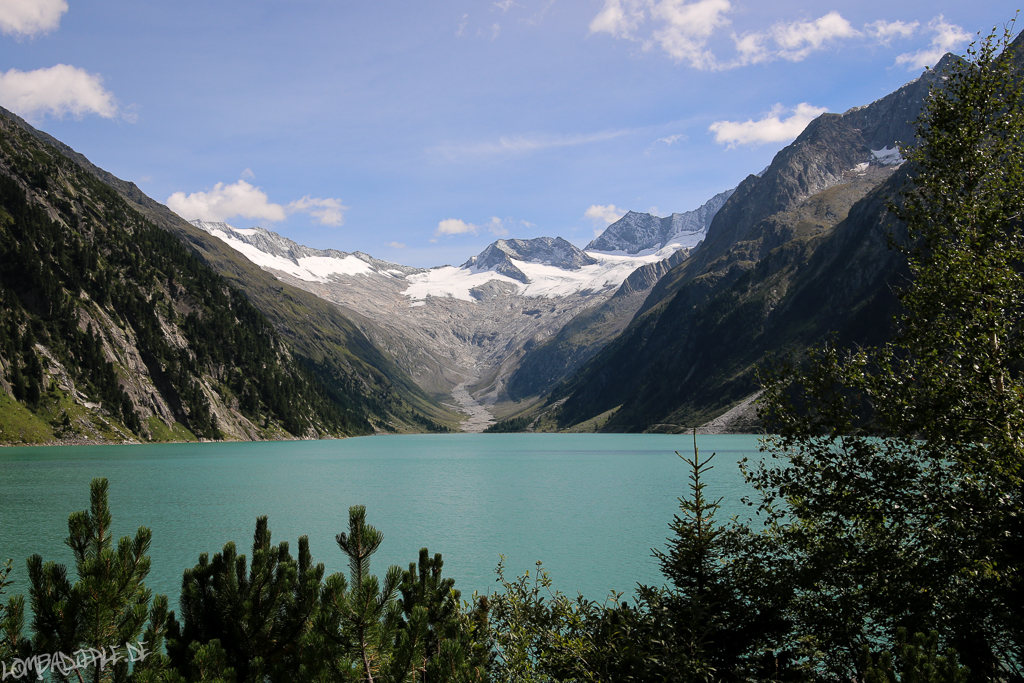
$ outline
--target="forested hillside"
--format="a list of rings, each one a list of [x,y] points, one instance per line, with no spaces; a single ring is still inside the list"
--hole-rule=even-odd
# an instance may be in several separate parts
[[[82,165],[41,140],[22,121],[0,111],[0,367],[0,442],[238,439],[339,436],[371,433],[394,419],[387,409],[394,404],[428,428],[438,426],[393,396],[386,381],[373,386],[350,375],[336,372],[329,387],[321,378],[331,361],[295,354],[249,297],[217,274],[174,234],[158,226]]]

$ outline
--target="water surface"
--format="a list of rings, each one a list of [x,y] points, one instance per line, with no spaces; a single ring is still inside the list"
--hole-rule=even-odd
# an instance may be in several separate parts
[[[328,573],[348,570],[334,537],[347,528],[347,511],[350,505],[366,505],[368,522],[384,532],[385,541],[372,561],[372,571],[382,575],[388,565],[415,562],[421,545],[444,555],[444,572],[464,594],[496,590],[494,568],[503,553],[510,575],[520,575],[542,559],[561,591],[602,600],[611,589],[631,593],[636,583],[663,584],[650,548],[664,546],[670,520],[686,490],[688,470],[674,452],[692,453],[692,437],[657,435],[535,434],[456,434],[365,437],[332,441],[2,448],[0,456],[0,559],[15,558],[11,593],[25,592],[25,559],[33,553],[71,565],[71,553],[65,545],[68,513],[88,508],[89,481],[94,477],[108,477],[115,536],[129,535],[142,524],[153,529],[152,571],[146,585],[177,602],[182,570],[195,564],[200,552],[216,553],[231,539],[248,555],[257,515],[267,515],[274,542],[288,541],[295,552],[299,535],[308,535],[314,562],[324,562]],[[702,455],[718,452],[706,494],[723,498],[724,515],[748,514],[738,500],[748,492],[735,463],[746,455],[757,458],[757,436],[697,436]]]

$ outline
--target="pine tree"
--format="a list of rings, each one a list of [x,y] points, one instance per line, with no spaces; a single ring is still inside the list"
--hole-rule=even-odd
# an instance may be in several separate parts
[[[129,666],[126,644],[136,646],[150,613],[151,591],[143,585],[150,568],[148,553],[152,533],[147,527],[140,527],[133,538],[122,537],[114,549],[110,532],[112,518],[108,503],[108,483],[106,479],[93,479],[90,488],[90,510],[70,514],[68,522],[69,535],[66,541],[74,556],[77,581],[69,581],[67,567],[51,562],[46,562],[37,554],[28,559],[33,638],[32,645],[35,652],[72,654],[80,649],[93,649],[106,654],[108,660],[75,671],[75,679],[97,683],[111,681],[127,681]],[[54,672],[58,680],[71,679]],[[166,606],[166,598],[158,597]]]
[[[319,610],[319,592],[325,566],[312,563],[307,536],[299,538],[299,559],[292,558],[287,542],[272,546],[267,517],[258,517],[253,538],[251,560],[238,553],[232,541],[210,560],[206,553],[200,555],[198,565],[184,572],[180,599],[182,622],[170,625],[168,640],[168,651],[177,669],[185,675],[196,676],[202,668],[218,670],[221,676],[242,682],[271,681],[316,680],[328,662],[318,661],[307,640]]]
[[[373,683],[381,678],[381,673],[388,671],[396,629],[401,619],[401,608],[395,598],[401,582],[402,570],[396,566],[389,567],[383,582],[370,572],[370,558],[379,549],[384,534],[366,523],[366,510],[364,506],[352,506],[349,510],[349,530],[336,535],[336,543],[349,559],[350,581],[340,574],[333,574],[326,580],[322,595],[324,614],[318,628],[325,636],[352,654],[360,672],[360,680]]]

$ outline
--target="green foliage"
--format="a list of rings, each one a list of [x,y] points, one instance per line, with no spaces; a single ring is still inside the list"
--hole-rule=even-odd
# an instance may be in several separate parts
[[[954,62],[931,92],[917,125],[919,145],[904,151],[914,172],[901,207],[892,207],[908,225],[911,241],[905,247],[914,283],[900,296],[905,310],[896,339],[881,348],[843,352],[831,345],[809,355],[802,369],[783,362],[767,374],[762,417],[778,434],[765,440],[765,449],[781,461],[750,472],[785,560],[791,564],[793,638],[802,639],[822,652],[821,669],[839,677],[864,677],[863,647],[889,642],[898,629],[937,634],[939,644],[954,648],[975,681],[1021,676],[1024,657],[1022,480],[1024,409],[1024,341],[1020,333],[1024,312],[1024,241],[1019,228],[1024,205],[1024,117],[1019,80],[1011,71],[1009,28],[970,48],[967,59]]]
[[[106,479],[93,479],[90,488],[90,509],[69,515],[67,545],[71,548],[75,561],[76,580],[71,583],[66,566],[44,561],[38,554],[28,559],[33,634],[32,647],[36,653],[72,653],[84,648],[100,651],[123,650],[126,643],[136,644],[150,618],[147,635],[153,636],[162,630],[162,615],[166,614],[166,598],[159,595],[150,611],[151,593],[143,584],[151,563],[147,554],[152,535],[147,527],[140,527],[133,538],[123,537],[114,548],[110,531],[112,518],[108,504],[108,484]],[[94,664],[75,672],[75,677],[95,682],[129,680],[128,662],[123,656],[116,662],[105,666]],[[146,642],[147,650],[160,645]],[[59,681],[70,677],[54,673]]]
[[[923,633],[916,633],[913,639],[908,640],[906,630],[901,628],[896,633],[896,663],[890,651],[882,652],[877,659],[872,656],[868,646],[864,645],[862,652],[862,667],[865,683],[965,683],[968,679],[968,669],[958,666],[956,652],[949,648],[944,656],[938,653],[938,633],[934,631],[926,637]]]
[[[744,680],[751,674],[779,679],[792,677],[789,667],[794,654],[788,650],[776,654],[788,625],[782,609],[788,598],[786,584],[778,579],[784,565],[779,566],[768,538],[751,534],[748,528],[735,521],[723,525],[715,519],[721,500],[706,499],[704,477],[711,468],[714,455],[701,462],[694,431],[694,457],[679,456],[689,467],[689,496],[679,499],[681,516],[676,514],[670,526],[675,535],[668,540],[667,552],[658,550],[654,553],[673,588],[669,590],[640,586],[639,596],[645,612],[651,615],[653,673],[663,681]]]
[[[454,578],[441,578],[443,562],[440,552],[431,557],[426,547],[420,549],[419,560],[403,572],[400,587],[403,621],[399,623],[395,646],[397,667],[392,680],[402,680],[400,672],[411,672],[413,679],[429,683],[440,683],[483,680],[489,659],[486,628],[489,603],[475,599],[472,610],[467,613],[460,602],[461,593],[454,588]]]
[[[24,596],[12,596],[5,605],[0,602],[0,662],[16,658],[23,658],[27,656],[31,646],[29,641],[22,636],[24,621]],[[12,560],[8,559],[0,568],[0,599],[5,593],[5,589],[12,583],[8,579],[11,570]]]
[[[329,390],[300,362],[296,361],[269,322],[242,293],[228,285],[170,232],[160,229],[99,180],[7,120],[0,117],[0,232],[0,364],[17,399],[35,412],[46,412],[49,356],[61,364],[77,389],[102,406],[104,412],[137,436],[149,436],[134,400],[125,390],[131,378],[118,363],[121,343],[135,345],[154,387],[179,422],[198,437],[221,438],[204,384],[257,425],[273,429],[278,425],[294,435],[368,433],[372,428],[344,394],[360,389]],[[38,173],[50,174],[45,196],[26,192],[26,187],[38,187]]]
[[[298,559],[291,558],[287,542],[272,546],[267,517],[257,519],[252,545],[251,562],[230,542],[210,561],[207,554],[200,555],[198,565],[184,572],[180,599],[182,623],[170,626],[168,652],[177,669],[196,677],[201,670],[214,669],[224,680],[250,681],[288,681],[311,665],[304,641],[309,634],[319,606],[319,592],[324,573],[323,564],[312,565],[307,536],[300,537]]]
[[[485,429],[483,433],[516,433],[525,431],[527,427],[531,424],[532,419],[528,417],[517,417],[499,421]]]

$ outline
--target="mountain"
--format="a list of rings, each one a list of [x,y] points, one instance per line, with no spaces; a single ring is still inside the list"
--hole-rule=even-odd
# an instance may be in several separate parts
[[[532,281],[515,265],[515,261],[534,263],[552,266],[563,270],[578,271],[584,266],[598,265],[599,261],[590,256],[562,238],[541,237],[527,240],[518,239],[498,240],[490,245],[480,254],[469,259],[461,268],[466,269],[473,269],[478,272],[492,271],[528,285]]]
[[[417,431],[441,426],[405,401],[385,374],[362,359],[373,358],[386,368],[389,362],[337,309],[302,292],[285,288],[123,181],[92,166],[87,160],[5,110],[0,110],[0,386],[0,442],[167,440],[206,438],[250,439],[355,435],[415,425]],[[304,336],[294,329],[319,324],[316,335],[348,336],[342,343],[315,349],[291,342]],[[436,409],[433,415],[453,417],[407,379],[407,394]],[[245,293],[208,267],[218,261],[234,282],[246,281]],[[257,308],[269,299],[276,314],[269,319]],[[394,377],[404,375],[391,363]]]
[[[818,117],[759,174],[746,177],[711,219],[704,241],[658,280],[628,326],[570,377],[551,387],[544,401],[519,414],[519,423],[546,430],[598,428],[608,431],[678,431],[705,424],[730,411],[730,418],[716,422],[716,429],[755,430],[749,402],[757,393],[756,367],[767,358],[802,351],[833,336],[843,343],[871,344],[886,340],[897,303],[893,292],[908,276],[897,253],[888,249],[889,236],[903,230],[885,208],[908,178],[896,146],[914,142],[913,122],[942,70],[956,57],[948,54],[934,69],[871,105]],[[620,232],[656,244],[665,224],[630,215]],[[509,385],[516,388],[521,377],[513,375]]]
[[[637,254],[646,250],[657,250],[669,244],[677,244],[688,249],[696,247],[704,237],[713,218],[736,189],[731,189],[716,195],[697,209],[682,213],[673,213],[670,217],[660,218],[649,214],[630,211],[604,231],[583,249],[587,251],[623,252],[630,254]]]
[[[193,221],[192,225],[216,237],[274,277],[332,303],[435,399],[480,416],[474,428],[482,428],[491,414],[509,410],[514,402],[533,399],[537,394],[510,393],[505,383],[524,357],[583,313],[601,308],[603,318],[613,320],[600,335],[592,335],[585,354],[592,353],[627,323],[658,276],[688,252],[676,239],[660,248],[634,254],[582,250],[560,238],[499,239],[458,267],[414,268],[378,260],[366,254],[308,248],[260,227],[240,229],[220,223]],[[558,376],[559,380],[577,366],[566,363]],[[618,294],[624,285],[631,296]],[[618,297],[612,307],[600,307]]]

